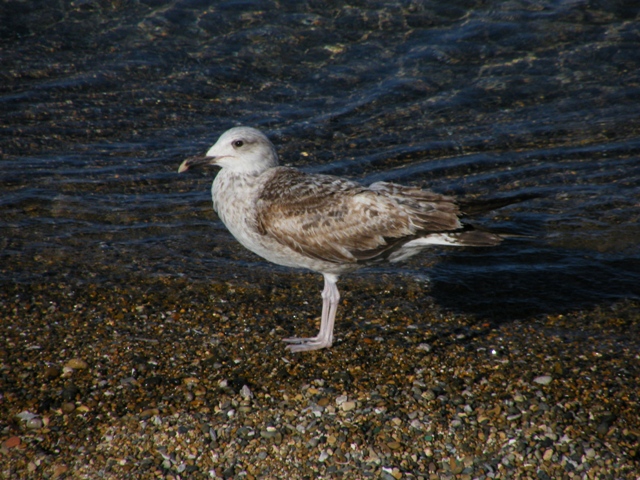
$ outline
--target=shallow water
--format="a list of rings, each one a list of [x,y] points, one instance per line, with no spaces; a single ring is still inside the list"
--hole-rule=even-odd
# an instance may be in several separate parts
[[[289,2],[160,0],[135,2],[80,1],[57,4],[35,1],[8,1],[0,5],[0,130],[1,134],[0,279],[2,284],[57,279],[66,283],[142,281],[160,276],[187,276],[197,281],[225,281],[240,277],[264,279],[274,270],[285,272],[245,251],[231,238],[210,208],[209,187],[215,171],[178,175],[176,169],[185,156],[203,153],[227,127],[242,124],[261,128],[272,138],[284,162],[315,172],[344,175],[367,183],[382,180],[427,186],[441,192],[482,198],[535,193],[538,197],[478,218],[477,223],[524,235],[491,250],[438,250],[400,266],[388,266],[368,274],[372,282],[379,273],[395,275],[407,282],[430,280],[425,289],[443,308],[508,319],[538,313],[559,313],[640,296],[640,10],[622,2],[407,2]]]

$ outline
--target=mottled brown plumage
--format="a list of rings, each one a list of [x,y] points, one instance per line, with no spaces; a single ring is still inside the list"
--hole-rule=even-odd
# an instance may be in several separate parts
[[[459,211],[452,198],[415,188],[406,187],[381,182],[366,188],[357,183],[331,176],[317,175],[310,176],[291,168],[280,167],[269,183],[265,184],[256,201],[256,216],[260,233],[274,237],[283,245],[305,255],[321,260],[338,263],[364,263],[372,261],[389,251],[422,235],[458,230],[461,226],[458,217]]]

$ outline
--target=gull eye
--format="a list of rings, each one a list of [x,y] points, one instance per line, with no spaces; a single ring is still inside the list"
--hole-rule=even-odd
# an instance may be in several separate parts
[[[245,143],[241,140],[235,140],[233,143],[234,148],[239,148],[243,146],[244,144]]]

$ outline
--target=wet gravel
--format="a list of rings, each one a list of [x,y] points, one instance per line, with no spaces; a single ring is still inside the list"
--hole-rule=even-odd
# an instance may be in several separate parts
[[[0,475],[4,478],[252,478],[595,479],[637,479],[640,462],[639,380],[640,376],[640,311],[638,303],[627,302],[565,314],[500,322],[440,311],[425,291],[394,278],[345,278],[334,349],[303,354],[288,354],[280,337],[312,333],[317,327],[319,280],[315,275],[274,274],[267,287],[240,279],[223,283],[189,282],[185,279],[163,278],[96,284],[35,283],[1,288],[0,359]]]

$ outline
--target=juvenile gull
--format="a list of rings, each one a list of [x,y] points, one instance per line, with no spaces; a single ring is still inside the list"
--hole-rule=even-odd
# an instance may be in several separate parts
[[[352,181],[329,175],[307,174],[293,168],[278,166],[278,156],[273,145],[264,134],[254,128],[236,127],[225,132],[204,156],[188,158],[179,167],[179,173],[200,165],[215,165],[221,168],[212,185],[213,208],[234,237],[247,249],[276,264],[292,267],[303,267],[322,274],[324,278],[323,302],[320,330],[317,336],[309,338],[287,338],[288,349],[294,352],[309,351],[332,346],[335,317],[340,297],[336,284],[340,276],[371,264],[405,260],[429,245],[472,246],[495,246],[503,239],[497,234],[476,230],[460,221],[461,210],[453,198],[418,188],[379,181],[367,187]]]

